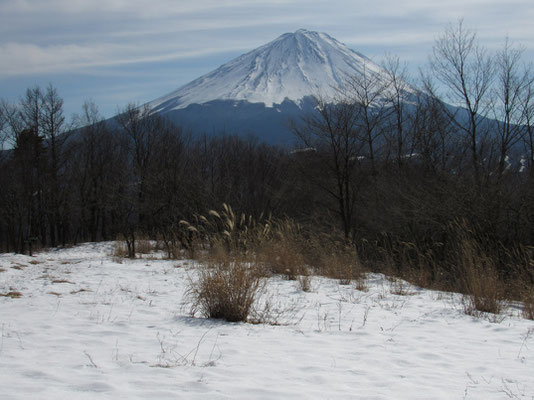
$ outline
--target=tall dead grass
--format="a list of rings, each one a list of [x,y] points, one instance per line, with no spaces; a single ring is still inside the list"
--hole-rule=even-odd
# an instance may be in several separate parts
[[[494,261],[491,257],[487,255],[471,231],[464,227],[463,231],[458,229],[459,261],[458,269],[460,290],[464,294],[463,301],[464,310],[467,315],[479,316],[483,313],[501,314],[507,306],[505,285],[495,266]]]
[[[271,217],[261,217],[257,220],[244,214],[237,214],[228,204],[224,204],[220,210],[211,210],[205,215],[194,216],[193,222],[181,221],[180,226],[191,235],[196,247],[204,250],[203,261],[216,262],[228,256],[237,257],[256,263],[266,275],[274,274],[282,276],[286,279],[298,281],[304,291],[311,290],[310,275],[321,275],[340,280],[340,284],[348,284],[360,278],[363,268],[354,245],[348,244],[344,238],[334,233],[324,234],[313,231],[304,231],[301,225],[287,219],[275,219]]]
[[[527,280],[534,282],[528,275],[529,267],[533,261],[532,254],[524,249],[510,251],[503,246],[496,248],[487,236],[463,220],[455,220],[448,224],[446,231],[443,235],[444,241],[420,243],[408,242],[385,237],[374,251],[370,250],[371,242],[365,242],[368,253],[375,254],[375,267],[390,276],[393,282],[399,282],[398,277],[418,286],[463,293],[462,303],[465,314],[480,316],[488,313],[498,315],[503,313],[512,299],[518,300],[518,291],[513,289],[517,282]]]
[[[531,294],[534,286],[534,249],[520,246],[511,248],[501,245],[482,231],[463,220],[455,220],[444,226],[443,231],[428,238],[406,241],[384,232],[374,240],[362,240],[352,243],[334,232],[319,232],[312,227],[305,228],[290,220],[261,216],[256,219],[243,213],[237,213],[228,204],[223,204],[221,209],[194,216],[191,221],[181,221],[179,229],[174,235],[191,256],[211,266],[209,270],[228,271],[235,265],[254,264],[255,274],[266,276],[274,274],[296,281],[305,292],[311,290],[311,276],[318,275],[338,279],[340,284],[349,284],[355,281],[357,286],[365,289],[364,272],[371,271],[382,272],[391,277],[391,291],[400,294],[411,293],[404,281],[420,287],[463,293],[463,310],[469,315],[502,314],[510,300],[522,300],[524,304],[524,314],[527,318],[534,313],[533,298]],[[207,304],[203,307],[198,300],[199,309],[211,309]],[[205,276],[213,281],[217,276]]]
[[[330,278],[338,280],[341,285],[350,285],[354,280],[358,280],[362,276],[363,269],[356,250],[353,246],[343,245],[334,245],[324,246],[324,252],[318,260],[318,271],[323,275]]]
[[[262,214],[257,220],[243,213],[239,215],[228,205],[223,203],[222,210],[211,210],[205,215],[195,215],[191,222],[183,220],[179,222],[183,230],[187,231],[189,238],[190,245],[194,248],[201,248],[209,251],[213,249],[222,248],[229,254],[248,254],[252,252],[266,240],[274,235],[273,224],[273,219],[269,216],[265,218]]]

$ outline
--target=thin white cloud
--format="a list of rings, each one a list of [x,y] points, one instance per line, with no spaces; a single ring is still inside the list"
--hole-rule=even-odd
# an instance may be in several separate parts
[[[146,46],[142,47],[130,45],[124,46],[111,44],[82,46],[76,45],[60,45],[44,47],[31,44],[8,43],[0,46],[0,52],[3,56],[0,60],[0,75],[8,76],[66,72],[87,72],[90,68],[105,67],[141,63],[152,63],[199,57],[229,51],[237,51],[242,49],[229,46],[223,48],[215,47],[187,48],[168,52],[159,51],[154,53],[158,46]]]

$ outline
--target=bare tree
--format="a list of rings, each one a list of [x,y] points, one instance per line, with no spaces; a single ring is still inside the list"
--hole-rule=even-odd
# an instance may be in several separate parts
[[[530,102],[530,96],[528,92],[530,88],[530,81],[532,73],[521,64],[521,60],[523,49],[519,47],[515,47],[506,39],[503,47],[497,54],[495,60],[497,81],[493,92],[494,104],[493,112],[497,125],[498,143],[499,149],[498,158],[498,177],[501,178],[505,170],[507,158],[512,147],[516,145],[522,138],[525,132],[524,125],[527,123],[528,113],[524,113],[525,109],[524,102]]]
[[[96,104],[91,101],[86,101],[83,105],[81,114],[75,116],[74,123],[78,128],[78,132],[74,137],[77,158],[72,159],[70,167],[72,179],[71,183],[74,193],[74,216],[77,226],[76,239],[96,241],[102,238],[107,239],[109,230],[109,214],[112,207],[110,203],[111,194],[116,186],[116,182],[112,177],[121,173],[120,169],[121,155],[118,140],[114,137],[100,113]]]
[[[392,117],[390,122],[391,142],[396,154],[396,161],[399,167],[401,167],[406,154],[405,153],[407,149],[409,137],[409,132],[406,126],[409,120],[409,112],[407,112],[407,102],[409,95],[416,96],[411,91],[410,85],[407,82],[408,79],[406,65],[401,64],[400,60],[397,56],[388,55],[382,65],[383,70],[386,74],[389,81],[388,87],[389,89],[387,95],[389,105],[392,107]]]
[[[447,98],[453,105],[463,107],[467,115],[461,112],[451,113],[450,108],[443,109],[449,113],[453,122],[463,133],[469,145],[476,186],[481,186],[482,178],[481,163],[483,159],[483,151],[487,132],[483,131],[485,119],[488,115],[490,102],[488,97],[491,92],[491,86],[494,74],[493,59],[478,43],[475,32],[464,28],[462,19],[456,26],[449,25],[442,36],[438,38],[434,46],[431,58],[431,69],[437,79],[448,89]]]
[[[43,112],[44,98],[41,88],[38,86],[27,89],[25,95],[20,101],[18,113],[23,122],[26,129],[32,129],[36,135],[43,137],[42,119],[43,120],[42,116]]]
[[[359,134],[358,127],[361,117],[359,104],[341,99],[332,103],[318,98],[316,108],[317,112],[303,118],[303,126],[294,126],[294,131],[301,143],[314,159],[320,163],[321,172],[310,171],[306,168],[302,171],[310,181],[325,192],[334,200],[336,205],[332,209],[340,218],[345,238],[349,239],[353,238],[355,227],[355,218],[358,188],[356,176],[362,150],[366,143]],[[372,152],[372,142],[370,146]]]
[[[376,175],[376,165],[377,153],[376,143],[383,131],[385,121],[390,117],[392,110],[387,98],[390,84],[390,82],[381,75],[379,71],[372,70],[368,64],[364,62],[361,73],[350,76],[346,82],[346,90],[343,94],[347,99],[343,101],[352,103],[351,108],[357,109],[357,130],[366,142],[368,151],[367,155],[370,161],[373,175]]]
[[[6,142],[7,138],[7,115],[5,115],[4,105],[4,100],[0,100],[0,151],[2,151],[4,147],[4,143]]]
[[[59,95],[56,88],[49,84],[42,96],[42,106],[40,116],[40,124],[42,133],[45,140],[45,144],[48,150],[49,164],[48,162],[46,195],[47,199],[47,213],[49,224],[50,243],[54,248],[60,239],[63,244],[65,243],[65,232],[61,222],[65,220],[63,213],[67,200],[68,191],[62,187],[62,175],[64,159],[64,145],[70,134],[65,125],[65,118],[63,114],[63,100]]]
[[[26,127],[21,115],[18,104],[10,103],[4,100],[0,103],[0,108],[2,111],[4,123],[3,132],[3,138],[4,142],[8,144],[8,146],[13,147],[15,146],[18,136]]]
[[[523,126],[525,131],[523,138],[527,154],[526,153],[525,161],[528,165],[532,177],[534,180],[534,71],[531,64],[527,68],[527,72],[526,83],[522,94],[521,107],[523,116],[521,120],[525,121]]]

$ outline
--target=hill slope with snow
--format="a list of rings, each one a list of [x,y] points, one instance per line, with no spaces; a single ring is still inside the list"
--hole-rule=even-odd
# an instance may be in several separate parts
[[[41,252],[34,257],[10,254],[0,254],[0,397],[4,400],[43,399],[348,399],[532,399],[534,395],[534,322],[522,319],[513,306],[498,324],[463,314],[460,295],[410,288],[411,295],[401,296],[391,293],[388,281],[381,275],[368,275],[368,292],[330,279],[314,277],[310,294],[299,290],[294,282],[275,277],[269,279],[262,298],[271,302],[273,312],[278,312],[280,325],[234,323],[191,317],[186,292],[188,279],[195,276],[196,263],[192,261],[145,259],[123,260],[113,257],[111,244],[101,243]]]

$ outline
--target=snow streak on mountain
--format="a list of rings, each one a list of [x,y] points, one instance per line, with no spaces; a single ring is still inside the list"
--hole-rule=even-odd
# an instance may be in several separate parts
[[[347,76],[352,76],[366,70],[371,73],[380,73],[381,69],[366,57],[350,49],[325,33],[313,32],[302,29],[292,33],[286,33],[273,41],[239,57],[167,95],[148,104],[154,112],[165,113],[169,111],[183,109],[192,104],[202,104],[215,100],[240,100],[252,103],[263,103],[268,107],[282,103],[285,99],[297,102],[306,96],[317,95],[332,97],[338,89],[343,89],[343,83]]]

